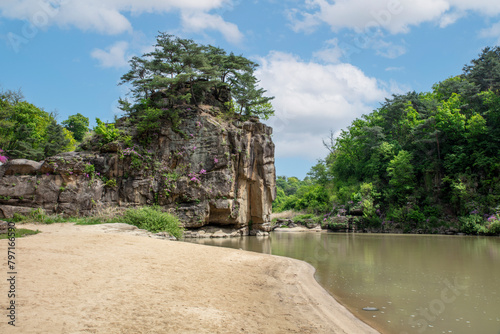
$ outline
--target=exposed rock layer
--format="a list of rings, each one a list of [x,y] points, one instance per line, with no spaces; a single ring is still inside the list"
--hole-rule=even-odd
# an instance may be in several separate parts
[[[254,119],[243,121],[235,120],[227,121],[211,111],[211,106],[195,110],[186,109],[181,125],[175,130],[168,124],[164,124],[158,133],[154,134],[148,150],[135,146],[127,147],[122,143],[111,143],[103,146],[99,152],[70,152],[51,157],[40,163],[24,160],[13,160],[0,167],[0,217],[11,217],[16,212],[25,214],[34,208],[41,207],[47,211],[73,215],[91,215],[95,210],[113,206],[122,207],[156,204],[176,212],[186,228],[198,228],[208,225],[220,225],[236,230],[241,234],[248,234],[251,229],[268,230],[272,202],[275,197],[274,145],[271,138],[272,129]]]

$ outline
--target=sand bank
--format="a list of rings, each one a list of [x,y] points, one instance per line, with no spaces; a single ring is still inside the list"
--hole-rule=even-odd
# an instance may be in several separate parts
[[[378,333],[356,318],[325,291],[313,278],[314,268],[306,263],[293,259],[230,249],[153,239],[131,230],[125,231],[100,225],[92,226],[77,226],[72,224],[26,225],[26,228],[43,230],[39,235],[18,239],[16,249],[17,274],[16,281],[16,329],[7,324],[8,283],[5,278],[7,270],[7,241],[0,240],[0,261],[3,274],[0,285],[0,333],[6,333]]]

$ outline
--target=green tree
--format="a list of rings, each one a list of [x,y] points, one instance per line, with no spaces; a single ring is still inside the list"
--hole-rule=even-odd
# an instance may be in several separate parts
[[[492,48],[488,47],[484,48],[477,59],[473,59],[470,65],[465,65],[463,69],[465,77],[470,81],[478,85],[481,91],[485,91],[489,90],[496,91],[500,88],[500,47],[496,46]]]
[[[77,115],[72,115],[68,117],[68,119],[62,122],[62,125],[72,133],[74,138],[78,141],[82,141],[83,138],[85,134],[88,130],[89,124],[89,118],[84,116],[79,113],[75,114]]]
[[[9,157],[13,159],[17,159],[21,158],[33,160],[38,161],[42,160],[44,157],[43,147],[40,146],[31,135],[32,135],[31,129],[25,124],[19,124],[17,128],[16,134],[16,138],[12,138],[8,143],[6,151]]]
[[[56,122],[54,114],[45,111],[26,101],[20,91],[0,91],[0,149],[4,150],[9,158],[24,158],[38,161],[50,155],[74,149],[75,142],[72,134]]]
[[[9,103],[4,100],[4,105],[7,107],[3,109],[2,122],[4,126],[1,131],[3,135],[2,146],[10,158],[23,158],[37,160],[43,159],[43,146],[45,138],[46,129],[51,120],[51,115],[48,113],[27,102],[19,100],[13,100]]]
[[[240,113],[249,116],[255,115],[257,116],[262,115],[266,120],[271,115],[275,114],[271,104],[269,102],[275,97],[264,97],[263,94],[267,91],[262,88],[258,87],[258,81],[253,74],[254,73],[246,72],[237,76],[232,81],[231,92],[232,90],[233,97],[238,107]]]
[[[67,138],[63,127],[57,123],[53,118],[46,130],[46,139],[44,145],[44,156],[49,157],[47,156],[52,156],[57,154],[63,152],[70,143],[70,139]]]
[[[415,178],[414,169],[411,161],[412,157],[411,153],[401,150],[389,163],[387,170],[388,175],[389,179],[389,184],[393,190],[393,195],[400,199],[404,199],[406,195],[408,195],[414,190],[415,184]]]

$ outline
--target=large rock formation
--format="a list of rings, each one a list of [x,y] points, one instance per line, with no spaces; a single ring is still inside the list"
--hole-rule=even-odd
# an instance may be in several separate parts
[[[70,152],[51,157],[40,163],[24,160],[13,160],[0,167],[0,217],[10,217],[16,212],[24,214],[35,208],[42,207],[47,211],[70,215],[90,215],[98,209],[112,206],[123,207],[156,204],[177,214],[187,229],[194,229],[209,225],[219,225],[237,230],[241,234],[248,234],[251,229],[267,230],[271,212],[271,204],[275,197],[274,145],[271,138],[272,129],[252,118],[245,121],[225,118],[211,106],[196,108],[187,106],[183,110],[181,124],[175,129],[167,122],[151,137],[148,149],[128,143],[116,142],[106,144],[97,152]],[[126,128],[126,120],[122,120],[122,127]],[[135,130],[129,127],[128,132],[132,134]]]

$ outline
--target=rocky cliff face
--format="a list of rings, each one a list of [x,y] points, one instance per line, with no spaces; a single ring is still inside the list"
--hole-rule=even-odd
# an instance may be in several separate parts
[[[271,138],[272,129],[254,119],[244,121],[224,118],[210,106],[196,108],[184,108],[180,125],[175,130],[170,124],[163,124],[158,132],[152,135],[147,149],[137,145],[115,142],[102,146],[99,152],[74,152],[61,154],[39,162],[23,160],[13,160],[0,167],[0,217],[11,217],[15,212],[26,213],[34,208],[43,207],[46,211],[72,215],[91,215],[95,210],[112,206],[123,207],[156,204],[177,214],[187,229],[194,229],[209,225],[221,225],[234,230],[241,234],[248,234],[251,229],[267,230],[271,212],[271,204],[275,197],[274,145]]]

